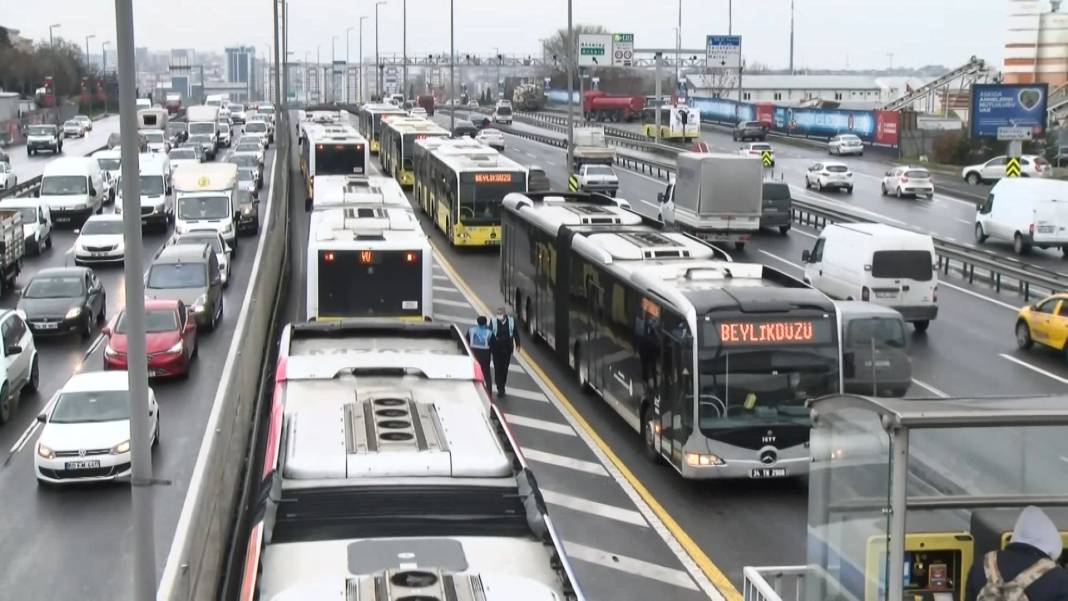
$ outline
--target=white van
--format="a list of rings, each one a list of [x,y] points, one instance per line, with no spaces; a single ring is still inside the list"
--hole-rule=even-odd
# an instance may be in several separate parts
[[[175,218],[175,234],[182,234],[199,229],[213,229],[219,232],[230,247],[237,253],[238,239],[236,232],[237,218],[234,195],[237,188],[237,165],[232,163],[206,163],[198,165],[184,165],[175,170],[173,177],[176,209]]]
[[[1068,256],[1068,181],[1040,178],[1002,178],[994,185],[985,201],[978,204],[975,222],[975,239],[981,244],[989,239],[1012,242],[1016,254],[1027,254],[1034,245],[1043,248],[1058,247]]]
[[[31,197],[9,197],[0,202],[0,209],[11,209],[20,211],[22,215],[22,224],[26,251],[39,256],[44,250],[52,248],[52,224],[51,213],[47,204],[39,198]]]
[[[937,274],[933,241],[930,236],[876,223],[829,224],[821,233],[812,250],[802,252],[806,282],[835,299],[866,301],[895,309],[920,332],[924,332],[937,314]]]
[[[174,203],[172,198],[169,194],[171,190],[171,174],[169,160],[166,154],[156,153],[141,153],[139,157],[139,174],[140,194],[139,203],[142,225],[155,225],[165,230],[175,217]],[[123,213],[122,190],[120,179],[118,200],[115,205],[115,214]]]
[[[76,222],[81,223],[92,214],[101,212],[105,195],[107,191],[103,174],[97,159],[88,157],[63,157],[51,161],[46,167],[42,176],[41,185],[36,195],[49,206],[53,220],[57,224]]]

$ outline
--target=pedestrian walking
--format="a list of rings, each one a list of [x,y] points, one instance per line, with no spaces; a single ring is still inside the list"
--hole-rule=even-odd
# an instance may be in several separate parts
[[[490,341],[496,387],[498,399],[505,396],[509,367],[513,352],[521,347],[514,318],[508,314],[505,308],[497,308],[495,318],[492,323],[492,333]]]
[[[490,344],[492,331],[485,316],[478,316],[475,325],[470,328],[467,333],[468,340],[475,358],[482,372],[483,380],[488,393],[492,393],[491,356]]]
[[[1029,506],[1024,508],[1017,520],[1010,543],[1001,551],[990,551],[982,558],[976,557],[967,578],[964,601],[1068,601],[1068,571],[1054,563],[1061,557],[1062,543],[1059,531],[1047,515],[1037,507]]]

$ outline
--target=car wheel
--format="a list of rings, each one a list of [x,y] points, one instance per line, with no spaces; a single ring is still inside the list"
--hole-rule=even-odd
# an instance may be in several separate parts
[[[896,189],[896,193],[895,194],[898,199],[901,199],[903,196],[902,190],[900,186],[899,185]]]
[[[779,230],[782,235],[787,235],[788,233],[791,229],[791,225],[782,225],[784,226],[779,226]]]
[[[40,378],[38,357],[34,356],[32,360],[30,375],[25,388],[28,392],[33,393],[37,392],[39,389]]]
[[[988,236],[983,232],[982,224],[976,222],[974,233],[975,240],[979,243],[983,243],[987,240]]]
[[[1025,321],[1019,320],[1015,328],[1015,335],[1017,347],[1022,350],[1032,349],[1033,343],[1029,327]]]
[[[810,189],[811,188],[811,184],[809,179],[807,175],[805,177],[805,187],[806,189]]]
[[[982,178],[979,174],[975,172],[970,172],[965,178],[968,183],[974,185],[978,185],[982,182]]]
[[[930,325],[930,320],[921,320],[913,323],[914,328],[917,333],[925,333]]]
[[[822,180],[821,180],[817,178],[816,182],[816,186],[817,190],[821,192],[823,191],[823,187]]]
[[[0,424],[6,423],[10,420],[12,407],[10,396],[8,393],[8,386],[6,382],[0,388]]]
[[[154,448],[157,447],[160,441],[160,423],[161,421],[158,415],[158,408],[157,411],[157,421],[155,429],[151,446]]]
[[[881,183],[880,186],[881,190],[881,194],[882,196],[886,196],[888,192],[886,188],[885,183]]]
[[[93,327],[93,320],[92,316],[88,313],[86,313],[81,334],[83,337],[87,338],[92,335]]]
[[[746,243],[744,242],[734,242],[734,247],[736,251],[743,251],[745,247]]]
[[[51,231],[46,238],[45,241],[45,248],[47,249],[51,249],[53,244],[52,236]]]
[[[102,301],[100,310],[98,316],[98,323],[102,323],[106,321],[107,306],[106,305],[106,296]]]
[[[847,194],[852,194],[853,192],[853,186],[849,186],[846,190]]]
[[[1031,249],[1030,244],[1026,243],[1023,237],[1019,232],[1014,235],[1013,246],[1014,252],[1018,255],[1023,255],[1028,253]]]

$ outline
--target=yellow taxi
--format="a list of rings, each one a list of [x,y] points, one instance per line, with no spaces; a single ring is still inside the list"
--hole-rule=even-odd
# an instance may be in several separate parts
[[[1026,349],[1037,343],[1064,352],[1068,357],[1068,293],[1058,293],[1025,307],[1019,309],[1015,332],[1017,344],[1021,349]]]

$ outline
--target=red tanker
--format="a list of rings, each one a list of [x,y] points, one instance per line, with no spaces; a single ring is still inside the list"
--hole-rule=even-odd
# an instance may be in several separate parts
[[[587,120],[620,122],[621,121],[631,121],[640,117],[641,113],[645,106],[645,96],[624,96],[610,95],[598,90],[586,91],[583,100],[583,114]]]

